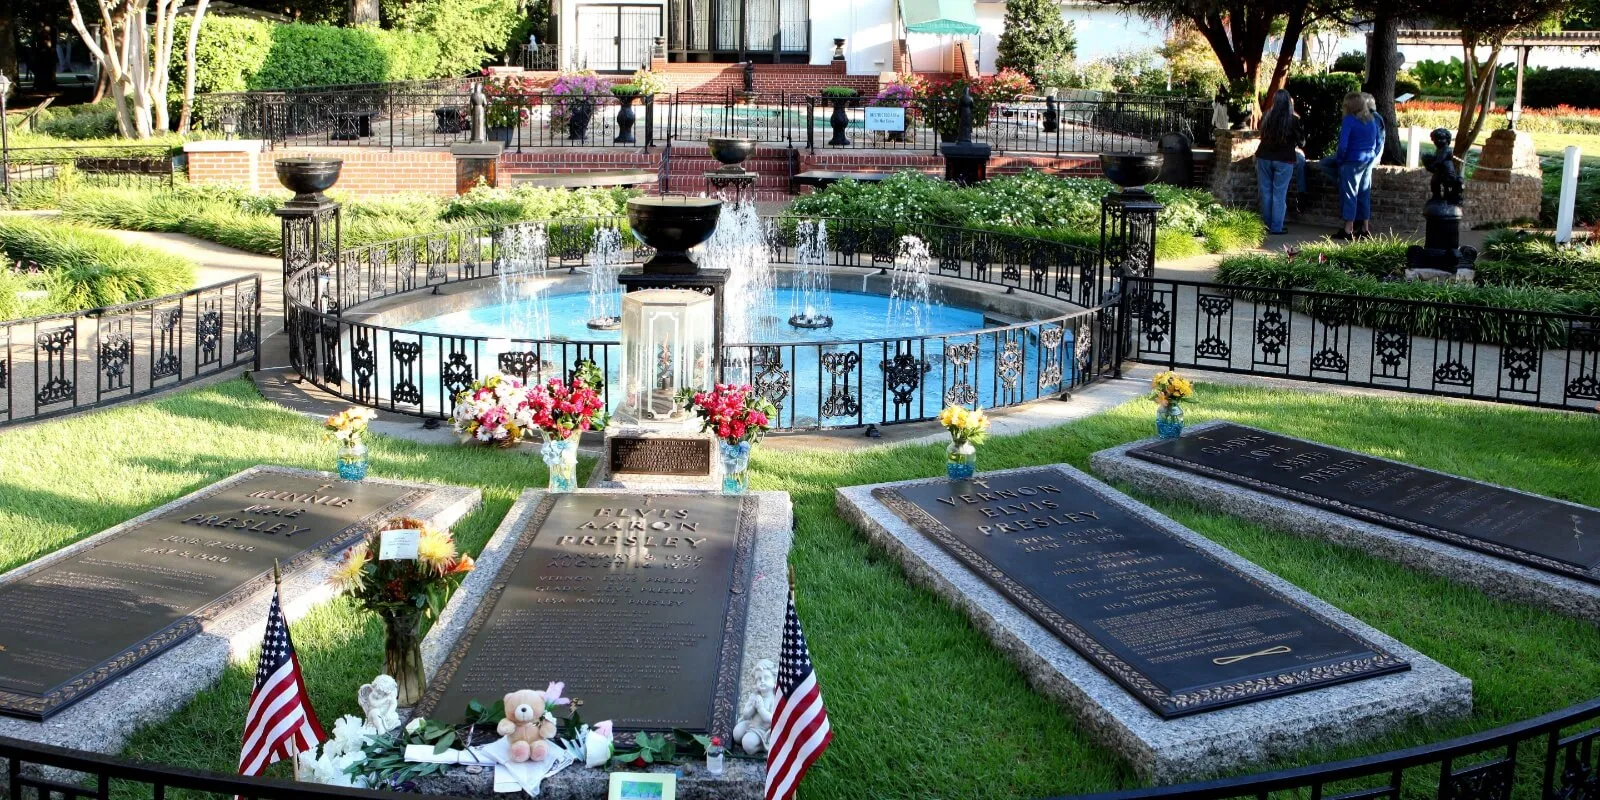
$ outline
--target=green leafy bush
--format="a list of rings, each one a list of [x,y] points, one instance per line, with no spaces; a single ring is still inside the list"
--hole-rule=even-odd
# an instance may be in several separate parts
[[[191,261],[151,248],[124,243],[106,233],[75,225],[23,217],[0,218],[0,247],[8,263],[36,263],[44,272],[30,277],[5,270],[6,278],[0,281],[0,317],[9,317],[11,313],[47,313],[110,306],[183,291],[193,284],[196,269]],[[29,303],[18,298],[19,291],[42,288],[48,292],[46,301]]]
[[[1366,53],[1359,51],[1348,51],[1338,55],[1331,68],[1333,72],[1362,74],[1366,71],[1367,61]]]
[[[347,28],[320,25],[288,24],[271,27],[271,48],[258,70],[245,81],[248,89],[262,89],[388,82],[435,77],[440,74],[440,52],[438,42],[425,34],[366,26]]]
[[[1401,71],[1397,76],[1395,82],[1395,92],[1396,96],[1401,96],[1409,93],[1416,97],[1422,95],[1422,85],[1412,74],[1406,71]]]
[[[247,18],[210,14],[204,17],[196,43],[196,93],[220,93],[243,92],[251,87],[251,80],[262,68],[273,45],[273,23]],[[184,82],[184,64],[182,58],[174,58],[170,70],[169,95],[180,98]],[[176,30],[181,42],[185,40],[194,18],[179,21]]]
[[[1531,107],[1552,107],[1564,105],[1579,105],[1592,106],[1600,96],[1600,70],[1584,68],[1560,67],[1561,68],[1527,69],[1524,74],[1523,97],[1525,105]]]
[[[1343,115],[1342,100],[1347,93],[1360,90],[1361,80],[1358,75],[1341,72],[1293,76],[1288,81],[1286,87],[1294,98],[1296,109],[1301,116],[1306,137],[1305,153],[1309,159],[1317,159],[1331,152],[1336,145]]]
[[[404,0],[404,2],[384,2],[384,17],[393,28],[418,33],[438,43],[437,72],[441,75],[460,75],[477,71],[505,50],[526,14],[527,3],[516,0]],[[525,42],[525,33],[517,39]]]
[[[37,132],[57,138],[72,140],[85,140],[116,136],[119,130],[115,112],[109,100],[98,103],[55,108],[46,120],[37,124]]]

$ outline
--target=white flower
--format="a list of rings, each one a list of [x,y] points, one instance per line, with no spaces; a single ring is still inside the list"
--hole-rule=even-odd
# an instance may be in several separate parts
[[[350,753],[361,754],[369,737],[377,735],[377,731],[367,725],[363,719],[354,715],[345,715],[335,722],[332,738],[323,744],[323,756],[328,757],[340,757]]]
[[[408,722],[404,730],[406,734],[414,734],[422,729],[425,724],[425,720],[421,717],[417,717]]]

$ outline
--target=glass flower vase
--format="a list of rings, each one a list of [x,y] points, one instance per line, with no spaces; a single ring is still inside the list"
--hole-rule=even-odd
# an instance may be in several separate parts
[[[544,442],[541,447],[540,454],[548,472],[547,491],[563,493],[571,492],[576,488],[577,474],[577,457],[578,433],[574,433],[565,438],[560,438],[544,432]]]
[[[1165,439],[1175,439],[1181,437],[1184,425],[1184,412],[1180,403],[1176,402],[1169,402],[1165,405],[1158,405],[1156,412],[1156,429],[1159,437]]]
[[[730,444],[726,442],[719,442],[719,452],[723,471],[722,490],[724,494],[744,494],[748,487],[748,471],[751,445],[748,441],[737,444]]]
[[[421,633],[420,629],[421,615],[419,609],[399,609],[380,612],[385,634],[385,651],[384,672],[395,679],[398,686],[398,705],[403,706],[414,706],[420,699],[424,690],[422,659],[420,651]]]
[[[976,447],[968,440],[954,440],[947,446],[946,455],[946,467],[947,477],[952,480],[967,480],[972,478],[976,470],[977,454]]]
[[[366,477],[369,466],[369,455],[367,447],[358,440],[341,446],[337,458],[337,473],[341,479],[349,481],[360,481]]]

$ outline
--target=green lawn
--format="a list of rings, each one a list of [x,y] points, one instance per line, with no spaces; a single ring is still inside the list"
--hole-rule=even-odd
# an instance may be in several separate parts
[[[803,798],[1024,798],[1138,786],[1130,769],[1091,741],[1060,708],[1031,691],[1016,670],[959,614],[930,593],[909,585],[897,563],[872,548],[834,513],[833,487],[934,475],[940,467],[941,446],[918,446],[837,454],[757,451],[753,486],[793,493],[797,530],[793,558],[800,606],[836,733],[834,744],[808,777]],[[315,424],[262,400],[248,383],[237,380],[167,398],[0,433],[0,487],[0,564],[11,567],[258,462],[325,468],[333,456]],[[1296,764],[1428,742],[1519,720],[1600,694],[1600,632],[1593,626],[1507,602],[1342,548],[1289,536],[1179,503],[1151,500],[1153,506],[1473,679],[1477,711],[1465,722],[1434,729],[1416,728],[1354,748],[1301,754]],[[1598,506],[1600,481],[1593,454],[1600,449],[1600,422],[1595,417],[1413,399],[1394,400],[1202,385],[1194,419],[1224,418]],[[483,487],[486,506],[456,527],[468,550],[480,549],[522,486],[543,484],[543,467],[530,455],[414,444],[377,437],[372,446],[376,475]],[[296,641],[318,713],[325,720],[357,711],[353,690],[381,667],[380,626],[341,601],[323,607],[295,626]],[[125,753],[131,757],[228,772],[235,762],[253,662],[230,667],[222,681],[161,725],[138,731]],[[1090,452],[1150,434],[1153,405],[1138,401],[1068,426],[993,440],[980,453],[983,469],[1065,461],[1085,469]]]

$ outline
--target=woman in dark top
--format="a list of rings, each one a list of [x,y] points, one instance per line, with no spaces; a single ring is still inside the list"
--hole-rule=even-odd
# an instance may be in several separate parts
[[[1261,137],[1256,156],[1262,218],[1270,234],[1285,234],[1284,229],[1288,191],[1294,172],[1298,149],[1303,145],[1304,136],[1301,118],[1295,112],[1292,96],[1286,90],[1279,90],[1274,96],[1272,106],[1261,122]]]

